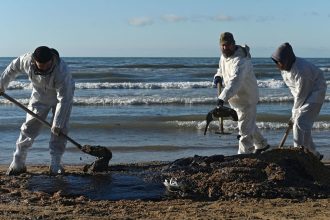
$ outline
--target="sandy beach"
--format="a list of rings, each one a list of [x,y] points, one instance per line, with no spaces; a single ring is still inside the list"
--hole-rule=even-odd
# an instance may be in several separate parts
[[[6,176],[5,173],[7,166],[1,164],[0,169],[1,180],[0,185],[1,194],[0,199],[0,218],[3,219],[328,219],[330,215],[330,198],[326,196],[320,196],[320,198],[313,196],[306,196],[294,198],[258,198],[246,196],[224,197],[210,200],[206,199],[172,198],[164,198],[157,200],[121,200],[117,201],[103,200],[92,200],[82,195],[67,195],[60,190],[55,192],[50,193],[32,190],[28,186],[29,181],[32,177],[47,175],[48,167],[44,165],[32,165],[28,166],[28,172],[17,176]],[[154,162],[149,163],[113,165],[110,169],[110,173],[123,173],[141,169],[146,170],[156,170],[162,163]],[[88,176],[93,175],[83,173],[83,166],[74,165],[72,166],[65,166],[66,170],[66,175],[75,175]],[[329,162],[322,162],[326,164],[326,169],[329,169]]]

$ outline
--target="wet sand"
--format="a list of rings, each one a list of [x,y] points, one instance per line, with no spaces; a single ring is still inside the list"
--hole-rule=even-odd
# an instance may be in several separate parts
[[[80,195],[66,195],[61,190],[51,193],[29,190],[27,186],[30,179],[36,176],[47,175],[48,167],[44,165],[32,165],[28,166],[28,173],[17,176],[6,176],[5,172],[8,166],[0,165],[0,218],[3,219],[329,219],[330,213],[330,197],[321,199],[304,197],[302,198],[275,198],[271,199],[263,198],[236,197],[232,198],[222,198],[214,200],[171,198],[165,198],[153,201],[143,200],[121,200],[117,201],[101,200],[100,201],[92,200]],[[110,171],[112,173],[122,173],[141,170],[141,169],[158,171],[158,167],[164,166],[161,162],[152,162],[150,163],[113,165]],[[83,166],[65,166],[66,171],[66,175],[88,175],[83,173]],[[329,162],[322,162],[328,164],[329,167]]]

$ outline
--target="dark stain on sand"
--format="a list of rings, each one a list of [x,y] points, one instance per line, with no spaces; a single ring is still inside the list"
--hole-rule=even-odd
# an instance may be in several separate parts
[[[134,175],[114,174],[103,174],[101,175],[70,175],[58,176],[40,175],[32,176],[28,184],[27,188],[32,191],[40,191],[52,194],[60,191],[63,196],[70,196],[74,197],[79,196],[83,196],[89,199],[96,200],[111,200],[113,201],[126,199],[131,200],[141,199],[142,200],[158,200],[162,198],[165,191],[163,184],[146,182],[140,177]]]
[[[226,156],[222,155],[204,156],[196,156],[176,160],[172,162],[157,162],[116,165],[109,166],[108,171],[100,174],[77,173],[67,173],[62,176],[48,176],[44,174],[33,174],[27,178],[27,189],[33,191],[40,191],[52,194],[61,191],[60,195],[73,197],[82,196],[94,200],[113,200],[128,199],[157,200],[181,198],[204,200],[238,199],[243,198],[292,198],[296,199],[319,198],[330,198],[330,169],[309,152],[304,149],[296,148],[276,149],[268,151],[260,155],[255,154]],[[164,187],[164,181],[173,179],[177,184],[174,188]]]

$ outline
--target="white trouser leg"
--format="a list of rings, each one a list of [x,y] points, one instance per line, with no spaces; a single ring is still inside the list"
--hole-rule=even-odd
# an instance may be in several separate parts
[[[320,111],[322,104],[312,103],[307,103],[301,107],[299,113],[295,116],[293,130],[294,147],[300,147],[302,146],[306,148],[317,157],[320,157],[320,153],[317,151],[311,135],[311,132],[313,124],[317,117]]]
[[[64,170],[61,164],[61,160],[66,148],[67,139],[63,136],[62,135],[58,136],[51,134],[50,140],[49,143],[49,147],[51,158],[50,173],[53,174],[60,174],[64,173]],[[65,120],[65,124],[64,126],[61,130],[62,133],[67,134],[68,132],[69,123],[69,119],[71,111],[70,107],[70,111],[67,115],[67,117]],[[53,110],[53,114],[54,116],[55,109],[51,109]]]
[[[267,145],[267,141],[263,137],[259,131],[256,125],[256,106],[254,105],[251,105],[242,107],[238,108],[235,108],[236,111],[238,115],[238,125],[240,137],[239,142],[239,147],[238,154],[250,153],[254,153],[253,152],[256,145],[257,149],[262,148],[263,148]]]
[[[18,139],[16,143],[16,150],[14,153],[13,160],[11,164],[7,173],[11,174],[19,173],[25,169],[25,165],[27,154],[28,149],[31,147],[36,137],[39,135],[42,125],[39,121],[32,116],[28,114],[26,116],[26,121],[22,124],[21,129],[21,131]],[[34,106],[36,105],[30,103],[29,109],[40,116],[42,118],[46,118],[47,115],[49,111],[49,107],[48,109],[43,106]]]
[[[51,157],[50,172],[52,174],[63,174],[64,172],[64,170],[61,164],[62,155],[63,155],[65,150],[66,140],[63,136],[57,136],[53,134],[51,134],[51,140],[49,143],[50,153]]]
[[[33,140],[25,136],[21,133],[16,146],[16,149],[13,155],[13,160],[10,165],[9,168],[8,173],[14,173],[12,174],[18,173],[25,172],[26,168],[26,166],[25,166],[28,148],[32,145],[33,141]]]
[[[265,148],[268,144],[267,139],[263,137],[263,136],[260,132],[257,126],[256,126],[255,130],[253,134],[253,140],[255,148],[256,149],[261,149]]]

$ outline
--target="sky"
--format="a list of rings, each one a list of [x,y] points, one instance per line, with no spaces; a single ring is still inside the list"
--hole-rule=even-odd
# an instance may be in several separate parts
[[[247,44],[250,48],[253,57],[269,57],[280,44],[287,42],[291,44],[297,56],[304,57],[330,57],[330,0],[324,0],[160,0],[27,0],[0,0],[0,22],[1,26],[0,49],[0,57],[15,57],[28,52],[33,52],[36,47],[44,45],[57,49],[63,57],[73,57],[216,57],[220,56],[219,43],[219,37],[221,33],[227,31],[233,33],[237,44]]]

